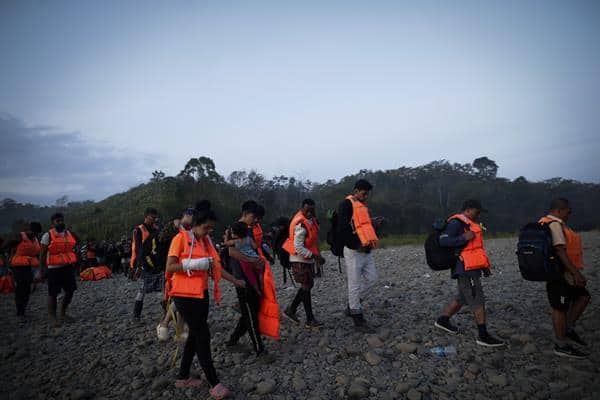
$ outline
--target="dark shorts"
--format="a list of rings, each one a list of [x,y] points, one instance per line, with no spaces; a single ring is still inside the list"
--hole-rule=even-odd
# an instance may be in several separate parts
[[[297,262],[292,262],[291,264],[293,277],[295,282],[302,286],[302,288],[309,290],[313,288],[314,284],[314,277],[315,275],[314,264]]]
[[[552,308],[564,312],[568,311],[572,302],[580,297],[589,297],[590,295],[586,288],[573,286],[567,283],[567,281],[563,279],[548,281],[546,286],[549,302]]]
[[[142,271],[142,275],[140,279],[140,291],[144,293],[161,292],[163,291],[164,281],[164,272],[155,273],[151,273],[146,271]]]
[[[481,278],[477,277],[459,276],[457,279],[458,293],[456,299],[461,305],[467,305],[474,309],[485,306],[485,299],[481,283]]]
[[[60,267],[47,269],[48,294],[53,297],[58,296],[63,289],[66,293],[75,291],[77,289],[74,266],[72,265],[68,265]]]

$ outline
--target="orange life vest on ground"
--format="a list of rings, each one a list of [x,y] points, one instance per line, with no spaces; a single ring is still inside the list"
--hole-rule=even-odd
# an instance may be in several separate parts
[[[458,219],[468,226],[471,231],[475,234],[475,237],[471,240],[468,243],[463,249],[460,254],[460,258],[463,262],[465,271],[490,268],[490,263],[483,245],[483,232],[481,226],[462,214],[456,214],[447,219],[449,221],[453,219]]]
[[[275,339],[279,339],[280,321],[280,312],[279,305],[277,301],[275,282],[271,268],[267,260],[263,257],[265,264],[263,279],[264,286],[258,314],[258,328],[260,334]]]
[[[304,246],[315,255],[319,255],[318,240],[319,226],[316,219],[308,220],[300,210],[293,218],[289,227],[289,236],[282,246],[283,249],[287,251],[291,255],[298,255],[294,243],[294,238],[295,228],[298,224],[302,224],[307,233],[304,243]]]
[[[132,246],[130,263],[130,267],[133,268],[135,267],[136,257],[136,252],[135,233],[135,229],[133,234],[132,241]],[[142,238],[142,244],[144,243],[146,239],[150,236],[150,233],[144,224],[141,224],[137,227],[141,230]]]
[[[212,257],[214,262],[211,270],[211,274],[214,284],[215,301],[220,305],[221,294],[219,285],[221,278],[221,263],[219,255],[208,236],[205,236],[199,240],[195,239],[191,231],[184,231],[179,233],[185,245],[182,252],[179,256],[179,262],[187,258],[195,259],[207,257]],[[209,271],[190,271],[189,276],[187,272],[174,272],[170,280],[169,296],[181,297],[204,298],[204,291],[208,289]]]
[[[37,267],[40,265],[39,261],[40,249],[40,245],[38,240],[34,236],[33,240],[29,239],[29,238],[25,232],[21,232],[21,241],[17,246],[14,254],[12,258],[10,263],[12,267],[17,267],[26,266]]]
[[[91,267],[84,270],[80,273],[80,279],[83,281],[96,281],[111,277],[113,271],[109,267],[102,265],[103,266]]]
[[[357,200],[351,195],[345,197],[352,203],[353,211],[352,220],[353,230],[358,237],[363,247],[367,247],[376,248],[378,241],[378,239],[369,214],[367,206],[363,203]]]
[[[66,229],[63,237],[58,234],[54,228],[49,231],[50,241],[48,248],[47,265],[68,265],[76,263],[77,257],[74,251],[74,248],[77,242],[72,234]]]
[[[564,233],[566,241],[566,250],[567,256],[571,262],[576,268],[580,270],[584,268],[582,243],[581,238],[578,234],[563,223],[555,219],[545,216],[540,219],[539,222],[541,224],[548,224],[552,222],[556,222],[560,224]]]

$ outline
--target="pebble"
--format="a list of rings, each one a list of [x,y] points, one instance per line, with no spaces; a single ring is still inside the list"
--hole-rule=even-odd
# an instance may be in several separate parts
[[[414,353],[417,349],[417,345],[413,343],[398,343],[400,344],[396,345],[396,349],[400,352],[405,353]]]
[[[371,365],[374,366],[379,364],[382,362],[382,358],[380,357],[376,354],[370,351],[368,353],[367,351],[364,355],[365,360]]]
[[[370,393],[367,387],[361,383],[356,381],[352,383],[348,389],[348,396],[353,399],[361,399],[367,397]]]
[[[507,379],[505,375],[490,374],[488,378],[489,382],[495,385],[500,386],[506,386],[507,382]]]
[[[407,399],[412,400],[421,400],[422,396],[422,393],[418,391],[413,388],[412,388],[408,391],[407,395]]]
[[[269,379],[258,383],[256,386],[256,392],[260,395],[264,395],[269,394],[274,391],[274,390],[276,386],[276,382],[273,380]]]

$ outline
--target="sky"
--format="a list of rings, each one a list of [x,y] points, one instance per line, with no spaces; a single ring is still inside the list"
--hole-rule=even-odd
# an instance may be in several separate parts
[[[542,180],[558,176],[589,182],[600,181],[600,1],[586,1],[278,1],[31,1],[3,0],[0,6],[0,195],[21,201],[50,202],[64,194],[73,200],[100,199],[148,180],[155,169],[175,176],[191,157],[207,156],[214,159],[218,172],[225,176],[236,170],[256,170],[268,177],[280,174],[318,181],[337,179],[364,169],[391,169],[403,166],[418,166],[440,158],[464,164],[484,155],[498,162],[500,177]]]

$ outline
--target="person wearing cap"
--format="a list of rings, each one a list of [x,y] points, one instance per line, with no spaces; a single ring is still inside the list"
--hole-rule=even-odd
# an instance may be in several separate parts
[[[455,266],[451,270],[451,278],[457,280],[458,293],[456,297],[447,305],[442,314],[435,322],[435,327],[452,334],[458,333],[458,328],[450,322],[450,318],[458,312],[464,305],[468,305],[472,311],[478,328],[478,335],[476,341],[478,345],[488,347],[501,347],[505,343],[488,333],[486,322],[485,299],[481,282],[481,274],[487,277],[491,275],[490,263],[483,244],[483,229],[479,222],[481,212],[487,212],[478,200],[472,199],[465,201],[460,212],[448,218],[447,225],[439,239],[440,246],[455,249],[458,256]]]

